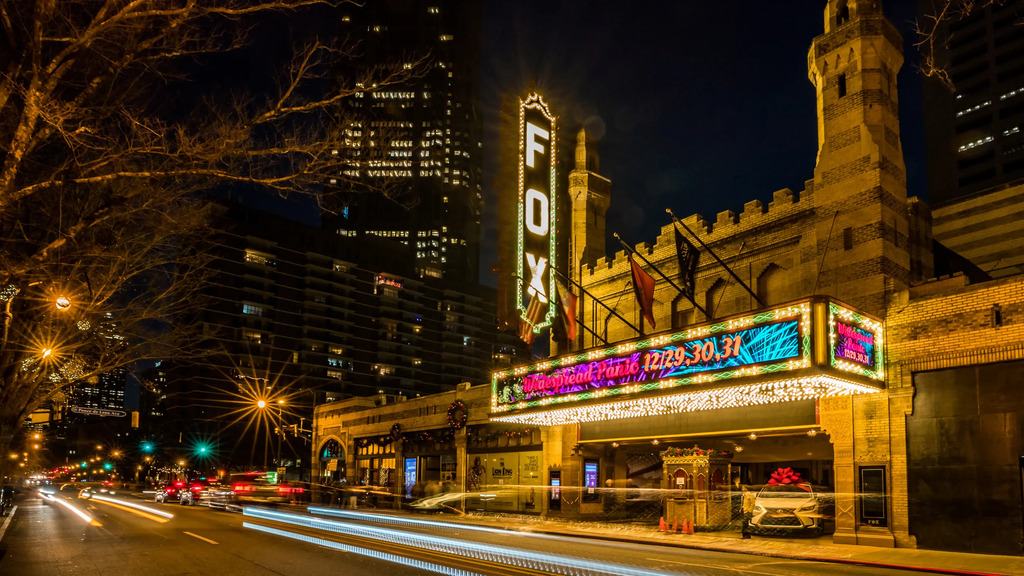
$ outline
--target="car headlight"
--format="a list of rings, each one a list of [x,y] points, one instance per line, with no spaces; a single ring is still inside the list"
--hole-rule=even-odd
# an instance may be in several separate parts
[[[807,504],[801,507],[796,511],[800,512],[807,512],[812,511],[817,507],[817,503],[810,503],[812,504]]]

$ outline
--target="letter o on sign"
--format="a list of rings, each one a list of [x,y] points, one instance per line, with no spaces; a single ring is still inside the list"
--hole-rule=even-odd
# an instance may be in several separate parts
[[[535,189],[532,188],[527,191],[525,199],[525,224],[527,229],[532,233],[541,236],[547,235],[549,230],[549,202],[547,196]]]

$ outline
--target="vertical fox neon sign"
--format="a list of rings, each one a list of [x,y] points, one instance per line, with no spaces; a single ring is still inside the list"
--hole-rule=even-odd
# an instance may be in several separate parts
[[[534,333],[551,324],[556,312],[554,304],[554,272],[556,249],[555,225],[556,161],[556,132],[555,119],[540,95],[535,93],[520,103],[519,146],[518,239],[517,291],[516,304],[522,318],[528,322],[526,311],[531,299],[536,297],[544,308],[544,315],[533,327]]]

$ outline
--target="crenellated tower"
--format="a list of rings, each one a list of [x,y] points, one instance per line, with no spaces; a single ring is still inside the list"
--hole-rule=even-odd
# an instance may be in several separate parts
[[[599,166],[598,156],[593,146],[588,148],[585,129],[578,132],[576,144],[574,168],[569,174],[569,196],[572,208],[571,224],[572,228],[570,269],[574,279],[579,281],[581,266],[593,265],[598,259],[605,256],[606,213],[610,203],[610,180],[598,174]]]
[[[809,77],[817,92],[818,151],[813,183],[813,194],[816,216],[816,249],[813,257],[805,260],[815,270],[806,276],[813,281],[808,291],[830,294],[875,314],[883,314],[887,295],[910,284],[906,176],[900,137],[896,78],[903,62],[901,35],[884,17],[879,0],[828,0],[825,11],[824,34],[814,39],[808,55]]]

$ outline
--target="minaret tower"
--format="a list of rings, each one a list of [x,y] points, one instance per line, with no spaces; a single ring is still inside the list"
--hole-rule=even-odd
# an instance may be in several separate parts
[[[582,266],[593,265],[598,258],[605,256],[606,213],[610,203],[610,180],[598,174],[598,156],[592,145],[588,150],[585,130],[581,129],[577,136],[574,168],[569,175],[569,196],[572,208],[570,262],[569,270],[574,280],[579,282]]]
[[[817,92],[818,151],[813,184],[813,197],[817,215],[815,256],[804,261],[813,266],[814,292],[829,294],[874,314],[884,315],[887,295],[909,284],[908,231],[906,177],[900,136],[896,77],[903,63],[901,35],[883,16],[879,0],[827,0],[823,34],[814,39],[808,55],[809,77]]]

